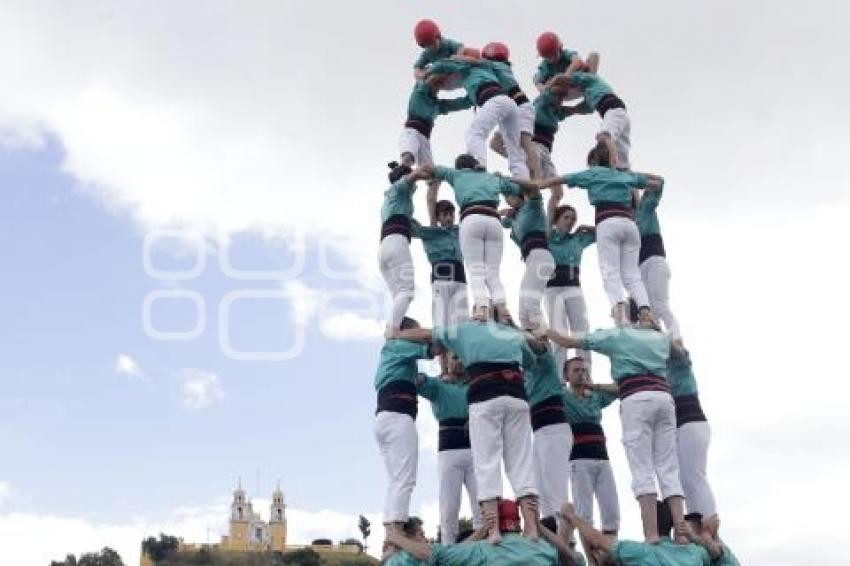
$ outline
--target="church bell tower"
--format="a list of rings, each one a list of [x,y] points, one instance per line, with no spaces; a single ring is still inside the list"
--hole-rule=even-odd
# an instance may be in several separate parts
[[[238,486],[233,495],[233,501],[231,506],[230,531],[229,541],[234,548],[242,549],[247,548],[249,540],[249,530],[251,518],[253,517],[253,511],[251,502],[247,499],[246,494],[241,485],[241,477]]]
[[[287,527],[284,497],[278,481],[277,487],[272,496],[272,502],[270,508],[270,517],[269,524],[271,544],[271,549],[275,551],[284,551],[286,547]]]

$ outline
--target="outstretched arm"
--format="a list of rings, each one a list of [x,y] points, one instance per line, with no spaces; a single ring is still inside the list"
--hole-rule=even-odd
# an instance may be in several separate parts
[[[430,560],[431,556],[431,545],[427,542],[418,541],[407,537],[400,533],[391,530],[386,537],[387,541],[406,551],[419,560]]]
[[[647,178],[647,183],[645,187],[648,190],[659,190],[663,188],[664,183],[664,179],[660,176],[655,174],[645,173],[640,173],[637,175],[641,175]]]
[[[433,339],[433,334],[431,329],[425,328],[414,328],[410,329],[393,331],[391,338],[405,340],[413,342],[430,343]]]
[[[559,515],[578,531],[583,540],[593,548],[599,548],[604,550],[610,552],[613,546],[613,538],[605,535],[588,524],[576,514],[572,504],[565,503]]]
[[[538,523],[538,529],[543,538],[557,549],[560,561],[559,564],[566,566],[579,566],[580,562],[575,551],[570,548],[568,542],[566,542],[560,537],[545,527],[542,523]]]
[[[617,396],[619,393],[619,389],[616,383],[598,384],[591,384],[591,389],[602,392]]]
[[[551,329],[547,329],[545,335],[551,341],[565,348],[582,349],[582,344],[581,340],[567,335],[562,335]]]

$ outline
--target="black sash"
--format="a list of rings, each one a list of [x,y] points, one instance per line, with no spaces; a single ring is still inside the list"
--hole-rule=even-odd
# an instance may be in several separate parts
[[[409,415],[414,419],[416,418],[418,405],[416,386],[413,382],[405,380],[396,380],[390,382],[378,391],[377,398],[377,407],[376,414],[382,411],[387,411],[400,413]]]
[[[481,108],[489,99],[505,93],[499,84],[495,82],[485,82],[480,85],[477,91],[476,100],[476,105]]]
[[[626,109],[624,102],[620,98],[613,94],[610,93],[603,96],[603,97],[597,105],[596,110],[602,119],[605,115],[609,109],[619,108]]]
[[[535,431],[548,425],[566,423],[566,417],[563,402],[560,396],[555,395],[542,400],[530,408],[532,429]]]
[[[523,375],[517,363],[484,363],[471,364],[466,370],[469,380],[469,385],[467,391],[467,399],[469,404],[486,401],[501,396],[509,396],[528,401],[523,377]]]
[[[554,136],[556,132],[555,128],[547,127],[535,121],[534,127],[533,138],[532,136],[533,141],[543,144],[551,153],[554,140]]]
[[[544,232],[530,232],[524,236],[521,242],[520,247],[522,260],[525,261],[530,252],[534,249],[539,249],[541,248],[548,249],[548,243],[546,235]]]
[[[438,451],[461,449],[470,449],[470,442],[468,432],[468,419],[460,418],[447,418],[439,421],[439,434]]]
[[[641,237],[641,245],[639,255],[639,263],[643,263],[648,257],[657,256],[666,257],[663,240],[660,234],[648,234]]]
[[[625,217],[633,220],[634,216],[633,212],[630,206],[615,202],[603,201],[605,202],[600,202],[595,205],[595,224],[598,225],[603,221],[609,218],[618,217]]]
[[[674,401],[676,413],[677,428],[690,422],[699,422],[708,421],[703,411],[697,394],[677,397],[674,397]]]
[[[664,378],[650,374],[628,375],[618,381],[619,397],[621,401],[636,393],[647,391],[657,391],[669,393],[669,386],[667,382]]]
[[[528,102],[530,102],[528,98],[518,85],[508,90],[507,95],[514,100],[517,106],[519,106]]]
[[[409,242],[411,238],[411,225],[410,218],[403,215],[393,215],[386,220],[382,225],[380,239],[382,240],[386,237],[392,234],[400,234],[406,237]]]
[[[555,265],[555,271],[552,278],[547,283],[547,287],[576,287],[580,286],[580,266],[562,264],[564,265]]]
[[[569,460],[585,459],[604,460],[608,460],[608,456],[604,431],[600,425],[595,423],[578,423],[570,425],[573,433],[573,444]]]
[[[404,125],[406,127],[411,128],[419,132],[426,138],[430,138],[433,126],[433,121],[409,115]]]
[[[496,218],[500,218],[497,208],[498,208],[498,201],[474,201],[461,207],[460,217],[461,221],[468,216],[474,214],[479,214]]]

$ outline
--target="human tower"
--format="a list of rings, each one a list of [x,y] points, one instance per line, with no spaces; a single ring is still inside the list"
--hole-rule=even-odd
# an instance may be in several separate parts
[[[426,19],[415,24],[414,38],[422,50],[414,65],[415,78],[399,143],[400,159],[392,163],[381,212],[380,269],[392,297],[386,335],[374,383],[377,394],[375,435],[388,475],[383,517],[386,532],[385,561],[394,564],[584,564],[666,564],[738,564],[719,536],[719,516],[706,473],[709,426],[701,407],[690,359],[668,300],[669,270],[656,211],[665,186],[662,176],[632,171],[629,157],[631,124],[625,103],[598,74],[600,58],[595,52],[585,58],[563,46],[555,32],[542,33],[535,44],[541,60],[533,80],[539,93],[532,101],[518,85],[506,44],[492,41],[479,50],[443,36],[435,22]],[[418,438],[415,426],[418,395],[428,399],[439,426],[440,543],[428,544],[418,521],[409,517],[409,505],[417,474]],[[644,541],[619,540],[620,507],[601,422],[601,410],[619,399],[623,444],[643,525]],[[571,116],[599,115],[600,127],[587,155],[587,170],[558,176],[551,156],[560,123]],[[580,276],[583,250],[594,243],[614,326],[590,332]],[[474,109],[465,137],[465,152],[454,159],[454,167],[435,166],[429,137],[439,115]],[[405,314],[415,294],[410,239],[419,238],[431,265],[432,325],[427,329]],[[524,261],[516,321],[509,311],[500,273],[505,229]],[[562,203],[563,186],[584,188],[595,211],[594,226],[578,226],[576,208]],[[467,538],[458,532],[458,517],[463,486],[470,497],[477,531]],[[613,382],[601,385],[591,378],[591,351],[609,357]],[[427,183],[427,223],[414,220],[413,194],[419,181]],[[486,171],[488,146],[507,159],[510,177]],[[416,361],[436,357],[440,360],[440,377],[419,374]],[[516,497],[516,502],[502,498],[502,467]],[[452,188],[455,200],[437,200],[442,181]],[[575,550],[574,531],[578,531],[585,556]],[[464,96],[442,97],[441,92],[461,88]],[[594,527],[594,500],[599,508],[598,528]]]

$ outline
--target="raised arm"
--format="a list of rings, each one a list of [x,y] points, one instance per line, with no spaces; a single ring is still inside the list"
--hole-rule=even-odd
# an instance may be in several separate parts
[[[426,192],[426,202],[429,218],[429,224],[432,228],[438,225],[436,209],[439,187],[439,182],[435,181],[436,182],[429,183]]]
[[[551,531],[541,523],[538,523],[538,530],[545,540],[555,547],[558,552],[559,558],[559,564],[565,566],[579,566],[581,563],[577,555],[577,552],[571,549],[568,542],[565,542],[562,538]],[[573,530],[569,529],[570,533]]]
[[[578,531],[583,540],[593,548],[600,548],[610,553],[613,547],[614,539],[605,535],[588,524],[576,514],[572,504],[566,503],[559,514],[561,519],[565,520]]]
[[[416,540],[406,537],[402,533],[391,530],[386,535],[387,541],[406,551],[419,560],[430,560],[432,552],[430,543]]]
[[[474,103],[468,95],[447,99],[439,99],[438,105],[440,114],[447,114],[453,112],[465,110],[474,106]]]
[[[392,336],[393,339],[399,339],[413,342],[428,343],[433,342],[433,334],[431,329],[425,328],[412,328],[410,329],[393,331]]]
[[[591,385],[591,389],[611,395],[615,396],[619,395],[619,389],[616,383],[597,384],[595,383]]]
[[[547,215],[548,221],[547,230],[550,230],[555,223],[556,210],[560,203],[563,197],[563,188],[561,184],[550,187],[550,197],[547,204]]]
[[[551,329],[547,329],[544,336],[554,343],[566,348],[578,349],[582,349],[582,343],[580,339],[566,335],[562,335]]]

